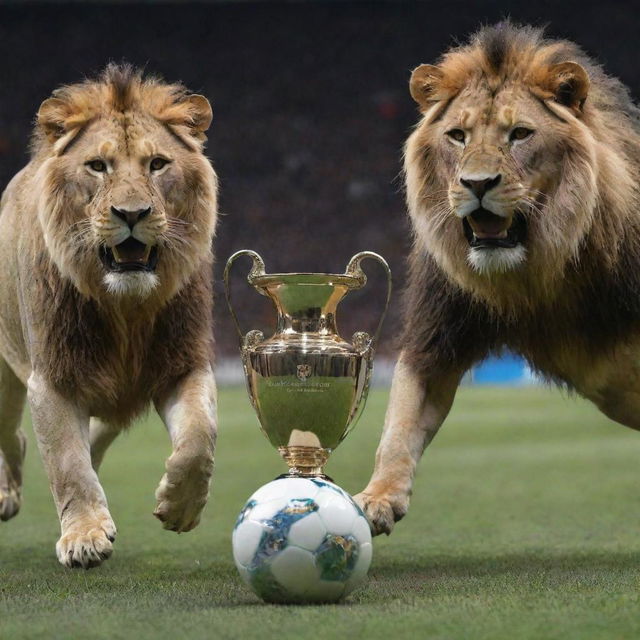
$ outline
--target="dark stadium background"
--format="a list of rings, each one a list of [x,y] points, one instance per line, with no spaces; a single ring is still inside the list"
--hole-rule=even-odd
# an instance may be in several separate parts
[[[221,216],[216,246],[217,338],[219,352],[232,355],[236,347],[220,284],[225,259],[236,249],[253,248],[262,254],[270,271],[341,271],[352,253],[365,249],[381,252],[392,265],[396,287],[391,316],[384,332],[383,352],[393,355],[393,336],[400,324],[399,292],[404,278],[404,261],[410,242],[399,175],[402,144],[418,115],[406,89],[411,69],[421,62],[433,62],[443,50],[482,24],[509,16],[516,21],[548,26],[548,34],[575,40],[639,95],[637,2],[448,2],[339,3],[335,2],[249,3],[11,3],[0,6],[0,182],[3,189],[11,176],[27,162],[27,146],[32,119],[41,101],[59,84],[76,81],[101,69],[108,61],[125,59],[171,81],[181,79],[189,88],[209,96],[215,113],[207,150],[221,179]],[[371,328],[382,297],[383,278],[374,275],[369,290],[353,296],[340,315],[345,337],[353,330]],[[274,315],[267,303],[241,283],[245,265],[238,269],[236,294],[245,328],[268,327]]]

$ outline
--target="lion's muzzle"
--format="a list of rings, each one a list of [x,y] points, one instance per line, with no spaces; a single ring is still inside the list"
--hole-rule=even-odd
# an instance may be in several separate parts
[[[127,206],[120,205],[110,207],[111,218],[128,237],[116,244],[109,246],[110,242],[100,248],[100,258],[106,270],[110,272],[121,273],[135,271],[143,271],[150,272],[156,269],[158,257],[158,249],[154,243],[145,242],[139,238],[147,239],[144,234],[140,235],[138,224],[145,220],[151,215],[152,209],[148,204],[138,201]]]
[[[456,214],[462,221],[465,236],[472,249],[512,248],[523,242],[526,235],[526,222],[523,216],[516,210],[505,208],[505,203],[501,202],[500,191],[504,188],[502,172],[476,172],[461,173],[459,183],[462,188],[460,195],[463,200],[457,203]]]

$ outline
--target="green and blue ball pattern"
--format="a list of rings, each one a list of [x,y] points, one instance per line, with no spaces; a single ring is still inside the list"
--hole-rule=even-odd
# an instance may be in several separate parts
[[[264,601],[281,603],[334,602],[341,599],[364,582],[371,562],[372,550],[370,529],[365,516],[349,494],[331,482],[316,478],[289,478],[285,477],[266,484],[251,496],[239,514],[233,533],[233,549],[235,563],[243,579]]]

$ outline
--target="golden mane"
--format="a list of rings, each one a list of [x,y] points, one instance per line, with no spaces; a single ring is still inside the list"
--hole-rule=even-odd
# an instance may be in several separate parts
[[[525,25],[517,25],[509,21],[482,28],[471,37],[468,43],[455,47],[444,53],[437,63],[446,80],[444,88],[457,93],[474,77],[481,75],[487,78],[491,86],[496,89],[507,81],[520,80],[532,86],[540,97],[552,97],[551,90],[546,73],[552,65],[568,62],[576,62],[586,70],[590,81],[589,101],[595,110],[609,114],[613,119],[622,118],[623,122],[640,134],[640,111],[631,98],[628,88],[617,78],[607,75],[601,65],[588,56],[578,45],[570,41],[546,38],[543,29]]]
[[[37,118],[40,127],[36,127],[32,139],[32,153],[38,154],[60,135],[68,131],[81,128],[98,116],[110,113],[122,113],[136,109],[143,110],[168,126],[189,126],[191,135],[202,144],[206,139],[205,132],[211,121],[211,111],[201,96],[190,94],[182,83],[166,83],[157,76],[144,76],[142,71],[127,63],[120,64],[110,63],[96,79],[87,79],[83,82],[62,86],[54,91],[51,98],[43,103]]]

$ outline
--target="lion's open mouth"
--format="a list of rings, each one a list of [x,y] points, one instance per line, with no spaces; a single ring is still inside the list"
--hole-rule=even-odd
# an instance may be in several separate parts
[[[509,219],[497,215],[483,208],[479,208],[464,218],[463,223],[464,234],[468,241],[471,248],[481,249],[498,248],[512,248],[525,241],[527,228],[525,217],[518,211]]]
[[[157,264],[158,254],[156,246],[147,245],[139,241],[131,236],[124,241],[113,247],[102,246],[100,250],[100,257],[106,269],[110,271],[120,272],[135,271],[154,271]]]

